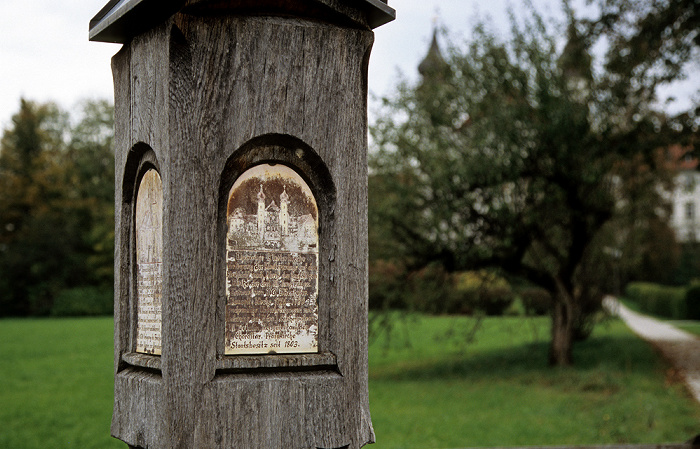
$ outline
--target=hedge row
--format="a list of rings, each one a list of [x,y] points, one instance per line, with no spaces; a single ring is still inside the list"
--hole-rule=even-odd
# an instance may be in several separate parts
[[[56,316],[90,316],[109,315],[113,314],[113,290],[110,288],[104,288],[88,286],[63,290],[56,298],[51,309],[51,315]]]
[[[547,291],[537,287],[526,287],[514,289],[506,279],[486,270],[449,273],[439,264],[432,264],[418,270],[408,272],[396,263],[381,261],[370,261],[369,274],[369,303],[371,309],[404,309],[433,314],[476,314],[497,315],[512,314],[543,315],[549,313],[552,301]]]
[[[687,319],[696,320],[700,320],[700,284],[693,284],[687,291],[685,296],[686,316]]]
[[[632,282],[627,285],[625,291],[626,297],[636,303],[642,312],[662,317],[673,319],[685,319],[690,318],[687,312],[691,310],[687,305],[690,296],[700,296],[694,293],[688,294],[698,288],[674,287],[666,286],[658,284],[645,282]]]

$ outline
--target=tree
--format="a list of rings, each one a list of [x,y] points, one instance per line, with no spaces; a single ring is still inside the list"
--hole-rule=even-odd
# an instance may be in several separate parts
[[[376,149],[371,155],[371,173],[392,190],[393,205],[369,211],[378,215],[370,221],[386,223],[408,258],[420,265],[439,260],[449,271],[493,267],[547,289],[553,298],[550,363],[560,365],[571,364],[573,339],[588,327],[588,319],[601,303],[604,291],[597,266],[608,250],[633,235],[632,229],[618,229],[626,210],[643,206],[663,222],[666,212],[658,187],[666,180],[660,151],[671,131],[664,116],[651,110],[650,99],[614,95],[606,77],[597,77],[591,68],[590,39],[585,27],[568,8],[568,43],[560,53],[555,34],[534,11],[519,24],[513,19],[510,40],[501,43],[483,23],[476,26],[465,48],[453,48],[447,61],[433,57],[418,85],[401,84],[394,99],[384,99],[384,112],[370,129]],[[633,182],[643,170],[652,173],[648,182]],[[615,86],[618,90],[625,82],[619,79]]]
[[[111,285],[113,221],[113,156],[111,148],[111,106],[104,102],[87,102],[83,108],[83,118],[72,128],[69,115],[53,104],[38,104],[22,99],[19,112],[12,118],[12,127],[4,131],[0,149],[0,315],[42,315],[50,312],[54,299],[62,290],[81,285]]]
[[[597,7],[597,15],[592,19],[582,21],[590,41],[605,39],[608,43],[604,65],[605,71],[602,82],[611,100],[628,103],[632,109],[634,103],[651,105],[657,99],[658,87],[686,78],[689,71],[697,70],[697,64],[700,48],[700,3],[696,0],[660,0],[651,2],[642,0],[588,0],[588,3]],[[697,152],[700,147],[697,137],[697,132],[700,125],[700,87],[696,89],[694,103],[686,110],[681,111],[669,119],[672,143],[692,147]]]
[[[684,77],[689,62],[695,57],[700,46],[700,8],[697,0],[660,0],[651,2],[640,0],[589,0],[588,3],[597,5],[598,13],[595,19],[582,22],[589,28],[589,33],[592,38],[606,36],[610,42],[606,59],[606,69],[613,79],[635,78],[635,88],[644,90],[653,95],[657,86]]]
[[[56,177],[60,177],[56,166],[67,126],[67,117],[53,104],[37,105],[22,99],[19,112],[13,117],[13,127],[3,134],[0,156],[0,255],[0,285],[3,289],[0,295],[3,314],[25,314],[45,308],[42,303],[43,291],[50,288],[51,283],[46,277],[45,271],[59,269],[51,265],[52,258],[37,258],[37,253],[46,250],[53,252],[59,251],[53,244],[60,245],[63,240],[46,241],[42,237],[42,231],[54,225],[46,216],[48,211],[43,200],[55,196]]]
[[[85,262],[89,268],[90,275],[83,283],[112,289],[113,283],[114,257],[114,193],[113,106],[106,100],[83,101],[80,112],[80,119],[72,129],[66,162],[71,172],[71,191],[67,192],[70,196],[82,199],[90,214],[90,224],[88,230],[83,236],[87,251]]]

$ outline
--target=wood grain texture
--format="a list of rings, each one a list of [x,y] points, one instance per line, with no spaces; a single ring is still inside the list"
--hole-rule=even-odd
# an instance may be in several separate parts
[[[117,239],[115,327],[115,402],[112,433],[135,448],[358,448],[373,440],[367,392],[367,253],[366,77],[373,32],[302,20],[265,17],[175,15],[170,21],[130,42],[113,60],[117,137]],[[276,361],[235,360],[223,355],[225,288],[225,211],[222,196],[238,174],[257,163],[273,161],[293,167],[309,184],[319,205],[319,356],[276,356]],[[160,372],[151,361],[134,358],[133,202],[134,186],[147,158],[155,160],[163,181],[163,318]]]
[[[214,12],[219,15],[225,14],[248,15],[273,15],[285,17],[311,18],[322,17],[325,22],[343,26],[354,26],[369,27],[368,13],[377,9],[368,2],[353,0],[310,0],[300,1],[278,0],[186,0],[184,12],[194,14],[210,14]]]
[[[111,430],[112,434],[139,447],[157,447],[158,441],[164,441],[162,424],[163,418],[163,384],[161,374],[150,369],[133,369],[124,361],[125,355],[135,350],[135,262],[134,219],[136,190],[139,175],[143,173],[146,163],[158,167],[157,157],[153,148],[157,148],[158,141],[152,138],[156,133],[136,124],[144,121],[134,119],[134,107],[144,107],[154,109],[155,97],[144,96],[144,89],[139,84],[139,75],[132,67],[134,47],[126,46],[112,59],[115,88],[115,163],[116,167],[115,186],[115,389],[113,416]],[[135,106],[137,94],[141,104]],[[154,70],[154,63],[148,70]]]

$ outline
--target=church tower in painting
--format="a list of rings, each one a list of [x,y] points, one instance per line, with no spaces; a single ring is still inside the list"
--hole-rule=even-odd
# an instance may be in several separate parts
[[[263,192],[262,183],[260,186],[260,190],[257,196],[258,200],[257,215],[257,229],[261,240],[263,239],[265,231],[266,214],[265,205],[265,196]]]
[[[279,222],[281,227],[281,231],[282,235],[288,235],[289,231],[289,224],[288,203],[289,197],[286,191],[286,186],[284,190],[280,196],[280,217]]]

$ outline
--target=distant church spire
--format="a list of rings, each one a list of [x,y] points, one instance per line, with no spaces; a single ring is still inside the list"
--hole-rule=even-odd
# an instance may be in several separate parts
[[[449,69],[449,66],[442,55],[437,38],[437,27],[434,27],[432,41],[428,53],[418,67],[418,70],[420,74],[424,79],[430,77],[443,77]]]
[[[584,101],[590,90],[591,82],[593,78],[592,69],[592,58],[589,52],[589,44],[584,36],[581,35],[576,28],[575,22],[571,18],[567,31],[567,42],[559,58],[558,63],[559,67],[567,79],[567,83],[577,101]]]

